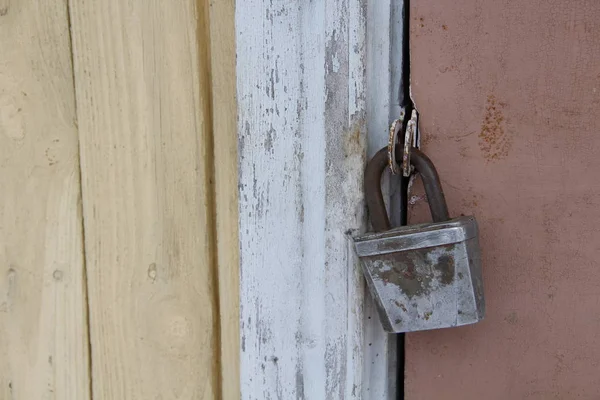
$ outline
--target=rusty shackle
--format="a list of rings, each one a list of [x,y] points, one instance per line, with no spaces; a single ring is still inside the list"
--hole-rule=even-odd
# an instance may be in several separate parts
[[[388,148],[384,147],[376,153],[367,165],[365,172],[364,185],[366,200],[372,226],[375,232],[379,232],[391,229],[391,227],[385,206],[381,189],[381,178],[385,169],[388,165]],[[432,162],[426,155],[416,148],[411,148],[410,153],[410,162],[420,174],[423,182],[431,214],[434,222],[442,222],[450,220],[449,213],[438,174]],[[402,159],[403,148],[401,144],[396,144],[395,149],[397,159]]]

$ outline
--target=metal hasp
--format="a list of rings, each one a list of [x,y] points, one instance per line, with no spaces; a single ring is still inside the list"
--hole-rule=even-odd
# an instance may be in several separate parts
[[[398,333],[452,327],[475,323],[483,319],[485,310],[477,221],[472,216],[450,219],[440,181],[434,166],[428,157],[417,149],[411,149],[411,163],[422,178],[434,222],[391,229],[380,186],[381,177],[388,163],[388,149],[384,148],[378,152],[368,164],[365,174],[365,189],[370,217],[375,233],[370,233],[354,240],[357,253],[361,260],[366,281],[376,304],[383,327],[387,332]],[[403,148],[398,144],[395,151],[401,154]]]

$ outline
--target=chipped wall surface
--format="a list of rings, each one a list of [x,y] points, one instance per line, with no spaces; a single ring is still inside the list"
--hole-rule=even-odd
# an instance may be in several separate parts
[[[300,2],[250,0],[236,3],[236,17],[240,204],[241,304],[242,353],[241,368],[242,399],[352,399],[369,398],[363,392],[363,317],[364,285],[350,235],[365,230],[362,178],[366,152],[365,88],[365,4],[363,0],[330,0],[319,2]]]
[[[449,2],[422,0],[411,2],[411,58],[412,90],[420,115],[422,147],[437,165],[452,214],[475,214],[480,224],[487,311],[485,322],[462,328],[407,334],[406,399],[485,400],[528,399],[597,399],[600,385],[600,270],[597,263],[600,252],[600,186],[597,182],[600,171],[600,121],[598,114],[600,96],[600,1],[586,0],[576,2],[464,0]],[[427,218],[420,191],[414,190],[410,219],[414,222]]]

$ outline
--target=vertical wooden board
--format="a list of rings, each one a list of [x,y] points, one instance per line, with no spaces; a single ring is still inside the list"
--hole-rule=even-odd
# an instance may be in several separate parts
[[[218,366],[219,362],[214,255],[210,176],[213,162],[210,146],[210,92],[208,51],[199,52],[198,41],[207,42],[207,31],[204,26],[206,5],[195,1],[161,2],[142,0],[118,0],[102,1],[84,0],[71,2],[76,91],[80,134],[85,233],[88,270],[93,382],[93,397],[101,399],[213,399],[219,397]]]
[[[241,313],[242,345],[241,370],[242,399],[362,399],[363,383],[363,281],[350,236],[365,229],[362,194],[362,175],[365,159],[365,78],[364,73],[365,3],[361,0],[331,0],[319,2],[294,2],[254,0],[236,3],[236,22],[240,171]]]
[[[0,4],[0,399],[89,399],[88,342],[86,318],[84,271],[77,132],[66,1],[2,0]]]
[[[448,2],[422,0],[411,2],[411,36],[412,90],[420,115],[423,148],[437,165],[452,214],[475,214],[479,222],[487,312],[486,319],[479,324],[455,329],[407,334],[407,400],[444,398],[449,400],[562,399],[597,399],[600,385],[600,320],[597,315],[600,292],[598,267],[600,200],[598,152],[600,148],[598,108],[600,100],[600,2],[588,0],[574,2],[466,0]],[[414,198],[415,207],[426,206],[420,198]]]
[[[210,49],[213,125],[214,172],[217,252],[218,268],[220,335],[220,355],[222,391],[222,398],[226,400],[240,400],[240,381],[239,366],[240,362],[239,283],[239,246],[238,191],[237,122],[235,62],[236,58],[234,17],[235,5],[234,0],[222,0],[210,3],[209,23],[210,29]]]

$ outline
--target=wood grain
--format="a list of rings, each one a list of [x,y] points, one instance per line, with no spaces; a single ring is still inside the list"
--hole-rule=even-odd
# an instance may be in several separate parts
[[[222,399],[229,400],[236,400],[240,398],[240,299],[239,295],[240,271],[239,265],[238,172],[236,82],[235,4],[234,0],[211,1],[205,26],[209,26],[211,86],[214,169],[214,177],[216,229],[216,254],[218,269],[218,291],[220,327],[220,360]],[[199,39],[201,46],[206,42]]]
[[[86,322],[84,271],[77,132],[67,9],[66,1],[2,0],[0,4],[0,399],[65,399],[79,400],[89,399],[89,361]]]
[[[103,1],[71,1],[77,104],[80,134],[87,263],[88,267],[93,383],[93,397],[100,399],[212,399],[220,397],[218,328],[216,275],[213,227],[212,168],[209,52],[199,53],[198,41],[208,41],[199,10],[195,1],[161,2],[142,0],[113,0]]]

